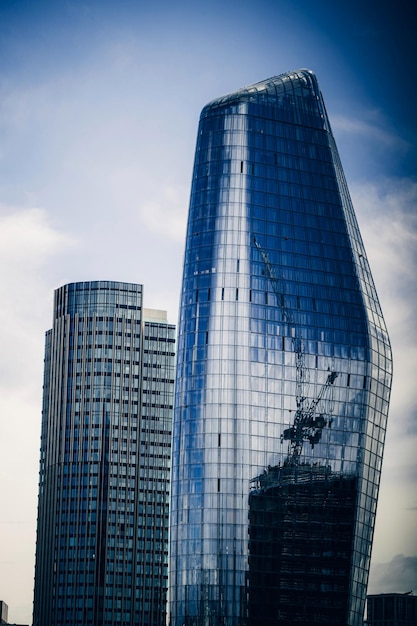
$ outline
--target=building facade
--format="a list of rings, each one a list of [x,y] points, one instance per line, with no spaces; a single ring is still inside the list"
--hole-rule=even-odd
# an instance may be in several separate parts
[[[367,617],[366,626],[415,626],[417,623],[417,597],[411,592],[402,594],[398,593],[388,593],[372,595],[367,596]]]
[[[4,624],[7,623],[8,619],[8,606],[5,602],[0,600],[0,624]]]
[[[143,286],[127,283],[98,281],[69,284],[55,290],[53,326],[46,334],[34,602],[33,626],[165,626],[166,611],[169,508],[169,481],[174,375],[175,327],[167,322],[165,312],[143,308]]]
[[[173,447],[170,582],[170,622],[172,626],[327,624],[356,626],[362,624],[391,383],[391,353],[389,340],[330,125],[315,75],[307,69],[269,79],[209,103],[200,116],[190,204],[180,309]]]

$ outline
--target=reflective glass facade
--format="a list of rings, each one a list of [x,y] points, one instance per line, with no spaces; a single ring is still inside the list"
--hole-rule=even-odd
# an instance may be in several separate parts
[[[269,79],[207,104],[200,117],[186,243],[179,326],[173,449],[170,584],[171,626],[196,625],[324,624],[357,626],[362,623],[391,382],[391,354],[389,340],[321,93],[313,72],[302,70]]]
[[[168,569],[169,482],[174,375],[175,327],[167,323],[165,312],[143,309],[142,285],[100,281],[69,284],[55,291],[53,327],[46,335],[35,581],[34,613],[33,622],[37,626],[165,626]]]

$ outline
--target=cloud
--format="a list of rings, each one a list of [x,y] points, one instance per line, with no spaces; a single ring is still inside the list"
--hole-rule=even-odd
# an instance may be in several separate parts
[[[2,296],[2,306],[0,310],[0,333],[2,349],[2,355],[0,375],[1,383],[10,390],[10,385],[15,384],[21,387],[24,380],[24,374],[30,373],[30,361],[28,357],[34,347],[39,345],[39,323],[49,308],[48,318],[50,319],[51,287],[46,276],[51,267],[51,260],[74,243],[70,238],[54,230],[48,223],[45,212],[36,208],[13,211],[10,207],[0,207],[0,288]]]
[[[362,234],[384,314],[392,341],[395,365],[394,380],[397,406],[409,411],[415,404],[414,373],[417,367],[417,319],[415,315],[415,303],[417,299],[417,184],[407,179],[385,179],[378,183],[352,185],[352,196],[357,212]]]
[[[51,324],[52,296],[54,275],[59,269],[58,259],[74,242],[51,227],[41,209],[17,209],[2,206],[0,210],[0,290],[2,301],[0,312],[0,344],[2,348],[2,358],[0,362],[0,413],[8,418],[0,420],[0,457],[3,467],[7,468],[7,463],[20,463],[21,454],[16,455],[15,450],[23,448],[15,438],[21,436],[21,429],[16,430],[16,420],[22,425],[31,423],[31,410],[35,405],[39,416],[43,358],[44,333]],[[39,422],[37,416],[35,422],[37,431]]]
[[[378,561],[387,560],[397,554],[417,548],[414,540],[416,519],[415,502],[415,484],[417,472],[415,450],[417,446],[417,440],[415,407],[417,403],[415,372],[417,368],[417,331],[415,309],[417,298],[417,185],[409,179],[384,178],[375,182],[351,185],[351,192],[365,246],[391,340],[394,360],[394,373],[383,469],[374,545],[374,558]]]
[[[33,583],[33,557],[35,538],[36,505],[41,406],[44,333],[51,323],[52,297],[53,286],[60,269],[59,261],[65,252],[73,248],[75,242],[54,229],[49,223],[43,210],[34,208],[22,209],[0,206],[0,289],[2,304],[0,308],[0,342],[2,353],[0,365],[0,500],[3,504],[0,513],[0,586],[8,604],[20,613],[19,621],[28,623],[31,610],[30,590]]]
[[[10,207],[0,206],[0,240],[1,246],[0,251],[2,263],[10,261],[20,267],[24,267],[25,271],[30,268],[25,264],[30,260],[31,271],[39,269],[49,255],[59,250],[61,246],[70,243],[66,236],[54,230],[48,223],[45,211],[38,208],[26,208],[21,210]],[[34,261],[37,266],[33,267]]]
[[[370,572],[370,580],[368,588],[368,594],[391,593],[405,593],[409,591],[417,591],[417,556],[405,556],[402,554],[398,554],[389,562],[372,564]]]
[[[185,238],[185,229],[188,204],[188,190],[178,186],[167,186],[156,195],[157,200],[150,201],[145,203],[139,207],[139,213],[142,221],[150,231],[166,237],[176,242],[183,242]]]
[[[390,132],[383,126],[384,122],[380,118],[378,112],[368,112],[368,116],[372,118],[372,122],[362,118],[353,118],[338,114],[332,115],[331,124],[334,131],[351,135],[359,135],[380,144],[386,148],[405,150],[409,144],[406,141],[395,134]]]

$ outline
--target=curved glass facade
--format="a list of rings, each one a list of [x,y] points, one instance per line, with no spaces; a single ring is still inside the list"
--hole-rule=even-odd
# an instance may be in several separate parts
[[[324,624],[357,626],[362,623],[391,382],[391,354],[389,340],[321,93],[313,72],[301,70],[266,80],[208,104],[202,111],[198,133],[186,244],[179,326],[176,394],[174,420],[172,485],[170,615],[172,626],[195,625]]]
[[[143,309],[143,286],[129,283],[96,281],[68,284],[55,291],[53,327],[46,336],[34,605],[33,623],[37,626],[164,626],[166,622],[166,602],[168,574],[169,477],[174,378],[174,355],[175,327],[167,323],[165,312]]]

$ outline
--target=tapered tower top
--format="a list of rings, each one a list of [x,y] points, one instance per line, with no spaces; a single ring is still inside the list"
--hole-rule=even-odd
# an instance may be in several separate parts
[[[201,119],[214,115],[229,108],[234,108],[237,114],[240,107],[253,103],[265,105],[265,116],[273,119],[301,124],[331,131],[324,103],[315,73],[308,69],[300,69],[273,77],[245,87],[234,92],[218,98],[208,103],[202,110]]]

